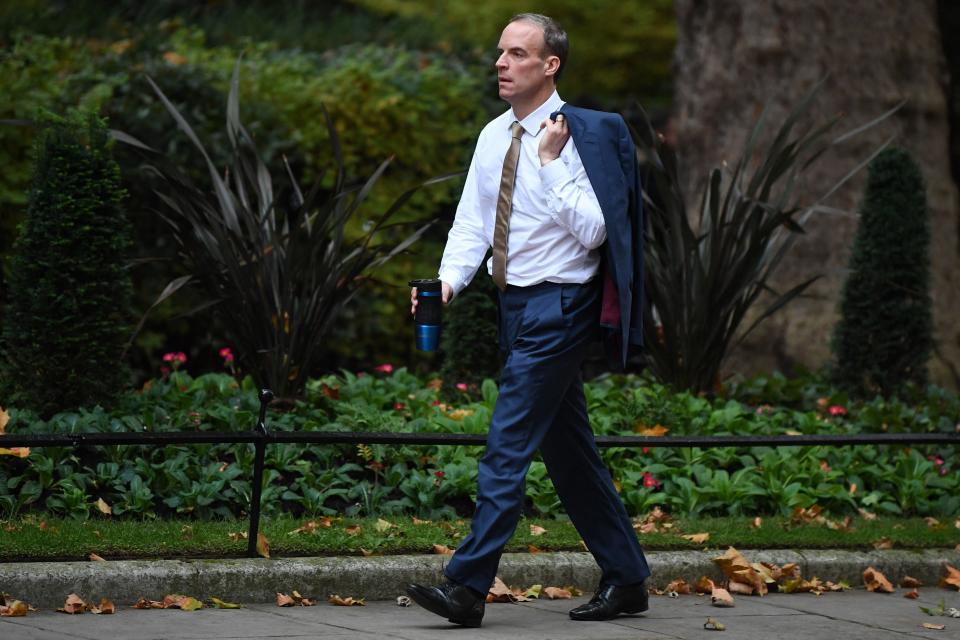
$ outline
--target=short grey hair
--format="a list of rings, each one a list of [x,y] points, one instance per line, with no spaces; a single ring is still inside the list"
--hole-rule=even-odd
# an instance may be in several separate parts
[[[569,52],[569,41],[566,33],[557,21],[545,15],[536,13],[520,13],[513,16],[509,22],[526,21],[534,23],[541,28],[544,38],[544,47],[546,55],[553,55],[559,57],[559,65],[554,77],[555,82],[558,81],[566,63]]]

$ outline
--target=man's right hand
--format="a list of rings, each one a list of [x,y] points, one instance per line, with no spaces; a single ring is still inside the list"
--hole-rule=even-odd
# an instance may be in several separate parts
[[[451,285],[446,282],[441,282],[441,295],[443,304],[445,305],[449,303],[453,296],[453,290]],[[415,315],[418,302],[417,301],[417,288],[411,288],[411,315]]]

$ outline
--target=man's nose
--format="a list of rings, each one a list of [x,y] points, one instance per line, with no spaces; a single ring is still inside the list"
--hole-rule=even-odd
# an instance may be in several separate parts
[[[495,68],[499,70],[506,69],[507,67],[507,59],[506,52],[505,52],[499,56],[495,62]]]

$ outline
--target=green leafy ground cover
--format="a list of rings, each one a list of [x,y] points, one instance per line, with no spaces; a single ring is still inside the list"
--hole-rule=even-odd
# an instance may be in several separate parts
[[[150,520],[96,518],[85,521],[30,516],[0,524],[0,561],[57,560],[86,560],[92,552],[108,560],[148,557],[237,557],[245,555],[247,542],[236,534],[246,531],[247,521],[166,519]],[[960,544],[960,531],[951,520],[932,527],[923,519],[881,518],[872,521],[856,518],[846,528],[832,529],[823,524],[799,523],[783,517],[764,518],[757,529],[750,518],[676,518],[669,529],[658,526],[657,531],[637,534],[646,550],[663,550],[748,548],[826,548],[871,549],[882,540],[896,549],[947,548]],[[317,528],[303,527],[308,521],[286,517],[264,520],[261,530],[269,541],[271,557],[419,553],[433,553],[434,544],[454,548],[469,529],[469,520],[447,520],[416,523],[409,517],[331,519],[327,528],[322,518],[312,520]],[[544,551],[583,551],[580,538],[569,521],[524,518],[507,547],[507,552]],[[708,532],[709,538],[701,544],[681,536]],[[530,526],[543,528],[545,532],[535,536]]]
[[[703,516],[790,515],[795,508],[817,505],[833,516],[857,515],[860,509],[884,515],[948,517],[960,511],[960,476],[951,447],[855,446],[684,448],[611,448],[602,453],[631,515],[642,515],[657,505],[673,515]],[[216,519],[242,517],[249,506],[253,460],[252,445],[145,446],[34,449],[25,459],[0,455],[0,518],[35,512],[84,519],[97,512],[98,499],[110,506],[115,517]],[[869,432],[955,432],[960,421],[960,398],[933,386],[905,400],[848,401],[814,377],[789,380],[777,375],[731,385],[714,399],[673,392],[645,378],[603,376],[586,385],[592,424],[599,435],[662,433],[669,435],[834,434]],[[268,446],[262,505],[265,517],[332,515],[355,517],[410,515],[430,519],[464,517],[472,514],[479,446],[301,446],[289,444]],[[498,390],[492,380],[442,399],[438,381],[423,380],[385,365],[372,372],[328,377],[309,381],[305,397],[283,411],[271,411],[268,422],[274,430],[370,431],[485,433]],[[191,377],[181,370],[125,396],[115,409],[62,413],[45,422],[29,412],[8,408],[7,433],[248,430],[254,426],[258,405],[252,381],[238,382],[224,373]],[[562,510],[542,462],[534,461],[528,474],[526,516],[556,517]]]

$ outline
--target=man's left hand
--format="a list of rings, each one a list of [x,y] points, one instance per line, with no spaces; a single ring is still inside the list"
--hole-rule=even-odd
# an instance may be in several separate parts
[[[545,130],[541,138],[538,149],[538,153],[540,160],[542,166],[558,158],[570,135],[563,114],[557,114],[555,122],[548,118],[541,123],[540,128]]]

